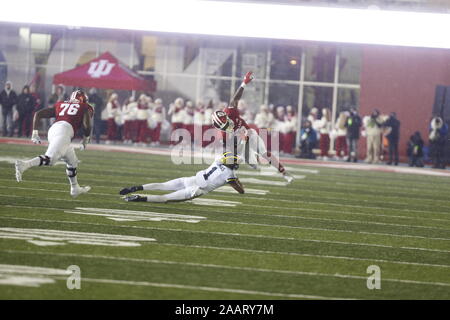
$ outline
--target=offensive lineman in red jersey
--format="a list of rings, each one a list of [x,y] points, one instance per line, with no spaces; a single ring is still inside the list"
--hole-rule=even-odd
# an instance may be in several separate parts
[[[222,131],[222,136],[224,147],[233,145],[235,155],[236,154],[241,155],[244,151],[243,149],[251,150],[255,155],[260,155],[265,159],[281,173],[288,183],[292,182],[294,178],[286,172],[284,166],[280,163],[279,159],[270,152],[268,152],[263,140],[258,135],[255,130],[250,128],[244,119],[241,118],[237,107],[239,101],[242,96],[245,86],[255,78],[251,71],[246,73],[242,83],[234,95],[229,105],[222,111],[216,111],[212,114],[213,126]],[[256,157],[254,163],[249,163],[253,168],[257,168]],[[229,138],[234,140],[230,142]]]
[[[84,131],[84,135],[81,149],[85,149],[90,140],[92,125],[93,107],[89,105],[87,96],[82,90],[76,90],[71,95],[70,100],[57,102],[53,107],[40,110],[35,115],[33,121],[33,127],[32,140],[36,145],[41,143],[37,128],[39,123],[42,118],[56,118],[55,122],[50,128],[48,132],[48,138],[49,144],[45,154],[26,161],[17,160],[15,163],[16,174],[16,178],[18,182],[22,181],[22,174],[28,169],[35,166],[49,165],[53,165],[60,159],[66,163],[66,171],[71,187],[70,193],[72,197],[76,197],[81,194],[86,193],[91,189],[89,186],[84,187],[80,187],[77,181],[77,170],[78,160],[73,149],[70,145],[72,139],[77,131],[83,126]]]

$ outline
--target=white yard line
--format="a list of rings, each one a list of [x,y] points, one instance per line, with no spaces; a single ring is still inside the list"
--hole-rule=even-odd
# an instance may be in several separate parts
[[[362,276],[343,274],[333,274],[313,272],[288,270],[272,269],[249,267],[244,267],[225,265],[209,264],[190,262],[184,262],[164,260],[121,257],[96,255],[85,254],[65,253],[42,252],[36,251],[6,250],[0,250],[1,251],[11,253],[29,254],[36,255],[45,255],[69,257],[77,257],[93,259],[103,259],[107,260],[146,263],[162,264],[188,266],[206,268],[223,269],[269,273],[277,273],[281,274],[313,276],[321,277],[342,278],[348,279],[367,280],[367,276]],[[450,286],[450,283],[424,281],[401,279],[397,279],[383,278],[383,281],[413,284],[440,286]]]
[[[408,235],[385,233],[370,232],[360,231],[344,230],[323,228],[312,227],[294,226],[286,225],[270,224],[266,224],[246,222],[225,221],[219,220],[208,220],[208,222],[215,223],[233,224],[244,225],[251,225],[268,227],[273,228],[286,228],[293,229],[310,230],[332,232],[339,232],[359,234],[376,235],[396,237],[412,238],[421,239],[431,240],[446,241],[450,241],[450,238],[441,238],[429,237],[413,235]],[[5,207],[23,208],[32,209],[40,209],[58,211],[60,212],[68,209],[37,207],[23,206],[5,205]],[[300,218],[296,216],[274,215],[266,215],[269,216],[276,216],[286,218]],[[16,219],[18,220],[25,219],[27,218],[13,217],[0,217],[0,219]],[[255,214],[249,213],[242,213],[244,214],[253,215]],[[197,209],[194,211],[199,212]],[[222,213],[228,213],[226,212],[219,212]]]
[[[450,219],[441,219],[425,217],[403,216],[390,215],[367,213],[343,211],[339,213],[354,215],[370,216],[405,219],[413,219],[411,220],[419,219],[429,221],[433,221],[450,222]],[[382,224],[398,226],[407,226],[450,230],[445,228],[437,227],[432,227],[413,224],[413,225],[392,224],[377,222],[364,221],[364,222],[356,220],[345,220],[310,217],[302,217],[294,216],[297,218],[319,220],[328,220],[360,223],[369,224],[371,223],[376,224]],[[26,190],[30,190],[61,193],[68,193],[67,191],[59,190],[35,188],[9,187],[0,186],[0,188]],[[334,214],[337,212],[329,210],[322,209],[291,207],[283,207],[283,209],[299,211],[329,212]],[[200,198],[190,203],[199,204],[216,205],[213,201],[217,201],[217,206],[221,206],[220,202],[226,200],[218,200],[206,198]],[[280,209],[279,207],[264,205],[249,204],[233,201],[227,201],[226,203],[230,202],[233,206],[237,205],[263,208]],[[295,201],[289,200],[285,200],[261,198],[246,196],[246,198],[261,200],[286,201],[295,203]],[[117,198],[119,195],[89,192],[90,195],[98,195]],[[290,216],[276,215],[263,213],[267,215],[282,217],[292,217]],[[7,197],[19,197],[21,196],[9,195],[0,195],[0,196]],[[328,204],[332,206],[350,206],[348,205]],[[65,200],[63,199],[47,198],[45,199],[60,200]],[[449,215],[445,213],[434,212],[430,213],[442,214]],[[71,199],[71,201],[83,201],[81,200],[77,200]],[[365,208],[362,205],[357,207]],[[393,209],[396,210],[404,210],[402,209]],[[221,195],[216,195],[218,196],[226,197]],[[370,209],[374,207],[366,207]],[[30,198],[36,198],[35,196]],[[317,204],[319,202],[313,202]],[[429,214],[429,212],[425,212]]]
[[[249,234],[235,233],[219,232],[195,230],[182,229],[138,226],[114,226],[112,227],[125,228],[130,228],[165,231],[182,232],[202,234],[207,234],[223,236],[256,238],[277,240],[296,241],[302,242],[325,243],[342,245],[347,246],[357,246],[376,247],[387,248],[397,250],[404,250],[425,251],[445,253],[449,253],[449,250],[429,249],[425,248],[405,247],[396,247],[388,245],[374,244],[366,243],[350,242],[326,240],[308,239],[289,237],[284,237],[270,236],[258,234]],[[36,219],[20,218],[20,220],[31,221],[36,221],[57,223],[76,224],[103,226],[111,226],[110,224],[92,223],[68,221],[54,220],[46,220]],[[8,217],[0,217],[2,219],[8,219]],[[9,218],[14,220],[14,217]]]
[[[331,297],[310,295],[300,294],[276,293],[269,292],[248,290],[227,288],[222,288],[201,286],[183,285],[179,284],[159,283],[140,281],[113,280],[103,279],[98,279],[84,278],[83,276],[83,281],[90,282],[100,283],[115,284],[125,285],[140,286],[145,286],[165,288],[171,288],[193,290],[197,291],[218,292],[233,293],[237,294],[258,295],[287,298],[306,299],[336,300],[350,300],[349,298]]]
[[[240,248],[218,247],[211,246],[191,245],[178,244],[164,243],[159,242],[158,245],[192,248],[210,249],[222,251],[233,251],[253,253],[268,254],[281,255],[296,256],[311,257],[323,259],[334,259],[354,261],[362,261],[375,262],[390,263],[404,265],[412,265],[428,267],[450,268],[450,265],[435,264],[412,262],[393,260],[376,259],[340,256],[323,255],[309,254],[293,252],[282,252],[265,250],[245,249]],[[105,226],[104,224],[90,223],[84,223],[69,221],[61,221],[64,223],[75,224],[79,224],[96,225]],[[115,226],[120,228],[124,228],[149,229],[145,227],[132,226]],[[40,221],[49,222],[53,222],[53,220],[30,219],[22,218],[16,218],[22,220]],[[148,245],[155,244],[155,242],[149,242]],[[6,217],[0,217],[1,218],[8,218]]]

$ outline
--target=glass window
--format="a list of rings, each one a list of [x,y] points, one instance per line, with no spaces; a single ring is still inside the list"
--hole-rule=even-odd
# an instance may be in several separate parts
[[[340,59],[339,62],[339,82],[344,83],[359,84],[360,80],[361,64],[361,49],[357,47],[353,46],[340,47],[339,52]]]
[[[245,101],[247,107],[250,111],[255,112],[259,109],[260,105],[264,103],[264,101],[266,86],[265,82],[261,81],[253,81],[250,85],[246,86],[243,95],[241,99]],[[242,82],[240,79],[235,82],[235,90],[237,90]],[[234,93],[230,96],[230,100]]]
[[[280,80],[294,80],[298,81],[300,78],[301,52],[301,48],[297,47],[283,45],[283,46],[276,45],[272,47],[271,52],[271,61],[270,78]]]
[[[280,105],[284,106],[291,105],[296,108],[298,104],[299,85],[273,83],[269,85],[269,104],[273,104],[275,107]]]
[[[257,49],[248,50],[244,48],[238,51],[237,59],[236,72],[235,76],[240,79],[244,76],[247,71],[253,71],[256,79],[264,80],[266,76],[267,50],[263,48]]]
[[[199,95],[198,99],[206,102],[212,100],[216,103],[220,101],[228,103],[231,98],[231,80],[225,80],[210,78],[202,78],[200,84]]]
[[[346,111],[353,107],[359,108],[359,99],[360,91],[359,89],[347,88],[338,88],[337,107],[337,111],[336,115],[337,115],[342,111]]]
[[[334,78],[336,54],[336,49],[337,48],[323,45],[320,46],[316,45],[317,46],[308,46],[305,50],[306,54],[305,73],[305,81],[326,82],[334,82]]]
[[[202,73],[206,75],[225,76],[231,76],[232,74],[233,54],[234,50],[230,49],[202,48],[202,65],[203,63]]]
[[[303,94],[303,108],[302,112],[303,116],[307,116],[312,108],[316,108],[320,110],[323,108],[330,108],[331,110],[332,104],[333,88],[331,87],[309,86],[305,86]]]

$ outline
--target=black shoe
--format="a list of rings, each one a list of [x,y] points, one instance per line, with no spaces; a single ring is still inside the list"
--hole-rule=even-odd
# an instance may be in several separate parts
[[[119,192],[120,195],[124,195],[138,191],[139,191],[143,190],[143,186],[135,186],[128,188],[124,188],[121,190]]]
[[[124,200],[128,202],[145,202],[147,201],[147,197],[145,197],[137,195],[133,195],[131,196],[125,197]]]
[[[353,161],[355,164],[357,162],[357,158],[354,158]]]

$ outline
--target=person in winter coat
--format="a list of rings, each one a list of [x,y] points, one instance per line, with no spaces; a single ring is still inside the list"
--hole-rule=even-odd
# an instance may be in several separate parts
[[[304,126],[301,130],[300,135],[300,153],[299,157],[301,158],[314,159],[316,158],[313,152],[313,150],[315,147],[317,143],[317,135],[316,131],[312,128],[312,124],[310,120],[306,120],[304,124]]]
[[[350,114],[346,121],[345,126],[347,129],[347,142],[349,149],[349,156],[347,160],[348,162],[352,161],[357,163],[358,155],[358,143],[360,136],[360,130],[362,123],[361,119],[355,107],[350,110]]]
[[[18,132],[18,137],[24,136],[27,137],[31,136],[31,125],[33,113],[35,105],[35,100],[33,96],[30,91],[29,85],[23,87],[22,93],[18,96],[17,101],[17,109],[19,117],[17,122]]]
[[[13,108],[17,102],[17,94],[13,89],[11,81],[7,81],[4,88],[0,93],[0,104],[2,108],[3,124],[2,123],[3,131],[3,136],[13,136]]]
[[[433,168],[438,168],[445,169],[446,165],[445,153],[445,149],[448,137],[448,125],[440,117],[436,116],[431,120],[429,129],[430,155],[432,159],[433,164]]]
[[[379,163],[380,158],[381,142],[382,122],[379,111],[375,109],[370,116],[365,116],[363,119],[363,123],[367,139],[366,162],[369,163]]]
[[[393,163],[397,166],[399,161],[399,156],[398,147],[400,136],[400,121],[398,120],[395,112],[391,112],[389,118],[382,124],[387,130],[385,135],[388,141],[389,145],[389,159],[387,163],[389,165]]]
[[[96,143],[100,143],[100,137],[101,135],[104,131],[105,125],[103,120],[102,119],[101,115],[104,108],[104,102],[103,100],[97,92],[97,88],[91,88],[89,91],[89,103],[94,109],[94,126],[93,130],[94,132]]]
[[[423,150],[424,142],[421,136],[419,131],[416,131],[410,138],[407,144],[407,154],[409,158],[409,166],[421,167],[425,167],[422,159],[423,157]]]

